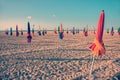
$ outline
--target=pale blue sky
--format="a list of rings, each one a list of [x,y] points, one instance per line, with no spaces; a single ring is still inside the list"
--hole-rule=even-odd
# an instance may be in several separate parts
[[[19,28],[27,29],[27,23],[28,19],[25,17],[30,16],[32,17],[30,21],[31,25],[35,24],[36,30],[39,24],[41,27],[42,28],[53,29],[59,25],[61,22],[66,30],[67,26],[69,28],[76,27],[82,29],[88,24],[89,27],[92,28],[97,26],[97,24],[101,10],[104,10],[105,12],[105,28],[111,28],[112,26],[116,28],[118,28],[120,25],[120,0],[0,0],[0,30],[3,29],[3,30],[7,28],[13,27],[14,30],[15,28],[15,27],[18,23]]]

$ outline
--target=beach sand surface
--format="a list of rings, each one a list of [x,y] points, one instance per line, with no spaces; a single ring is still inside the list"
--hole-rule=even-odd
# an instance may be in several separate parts
[[[89,75],[92,62],[93,56],[92,52],[88,48],[92,43],[94,39],[95,35],[93,32],[89,32],[88,36],[86,38],[81,31],[79,34],[72,35],[69,31],[69,34],[66,34],[66,32],[64,32],[64,38],[61,40],[59,39],[58,34],[54,34],[54,32],[49,32],[44,36],[38,36],[36,32],[34,36],[32,36],[32,41],[31,43],[27,43],[27,33],[23,33],[25,34],[18,37],[16,37],[14,32],[13,36],[7,35],[9,36],[6,35],[2,32],[0,32],[0,79],[7,80],[57,80],[106,80],[108,79],[112,80],[112,78],[116,73],[120,72],[120,37],[116,32],[113,37],[111,35],[104,32],[103,40],[105,45],[106,51],[105,55],[101,57],[96,57],[95,55],[95,60],[93,68],[91,77],[89,79]]]

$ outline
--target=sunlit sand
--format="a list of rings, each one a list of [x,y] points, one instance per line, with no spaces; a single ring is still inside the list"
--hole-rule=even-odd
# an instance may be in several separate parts
[[[7,37],[3,32],[0,32],[0,77],[4,80],[6,79],[11,80],[16,80],[20,79],[31,80],[35,79],[38,80],[84,80],[88,79],[90,70],[90,68],[92,61],[92,56],[93,56],[91,52],[88,48],[91,43],[92,43],[95,36],[92,32],[89,32],[88,36],[86,38],[83,34],[83,31],[78,34],[73,35],[69,32],[67,35],[65,31],[63,40],[58,39],[58,34],[54,34],[54,32],[49,32],[44,36],[38,36],[36,32],[34,37],[32,37],[32,39],[31,43],[27,43],[27,36],[25,32],[23,36],[21,35],[18,37],[15,36],[15,33],[13,33],[13,36],[8,35]],[[104,33],[103,39],[105,46],[106,50],[106,54],[104,56],[100,57],[95,57],[95,62],[93,68],[91,79],[92,80],[104,80],[111,79],[114,75],[120,71],[120,37],[116,32],[113,37],[105,32]]]

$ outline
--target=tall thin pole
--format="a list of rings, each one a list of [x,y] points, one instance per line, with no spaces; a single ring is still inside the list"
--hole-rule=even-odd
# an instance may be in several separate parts
[[[90,79],[93,69],[94,63],[95,55],[93,55],[93,58],[91,66],[89,75],[89,79]]]

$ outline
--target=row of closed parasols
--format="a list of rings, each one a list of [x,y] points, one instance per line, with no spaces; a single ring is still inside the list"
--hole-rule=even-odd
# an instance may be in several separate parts
[[[102,12],[101,12],[97,27],[95,33],[95,37],[92,45],[89,46],[89,48],[95,56],[100,56],[104,55],[106,51],[105,48],[103,40],[102,40],[104,28],[105,14],[103,9]],[[28,22],[27,38],[27,42],[30,43],[32,39],[30,27],[30,22]],[[58,30],[59,38],[62,39],[63,39],[64,35],[63,34],[64,32],[62,28],[62,24],[61,23],[59,28],[58,26]],[[88,27],[85,31],[85,28],[83,31],[85,36],[89,35],[88,34]],[[18,30],[18,26],[16,26],[16,36],[20,35],[19,34]],[[115,34],[114,33],[114,28],[112,27],[111,31],[111,35]],[[118,33],[120,36],[120,28],[119,26]],[[43,34],[42,32],[43,36],[45,33],[48,33],[43,30]],[[42,33],[38,32],[39,35],[42,35],[40,34]],[[109,33],[109,30],[107,30],[107,33]],[[21,35],[23,35],[23,32],[21,32]],[[93,64],[90,66],[93,67]],[[91,77],[91,73],[90,71],[90,75]],[[7,31],[6,34],[8,34]],[[92,67],[91,70],[92,72]],[[72,29],[74,30],[74,28]],[[33,30],[32,32],[34,32]],[[74,35],[74,31],[73,32]],[[12,29],[11,30],[12,32]],[[67,32],[68,34],[68,31]]]
[[[93,51],[93,53],[97,55],[97,56],[100,55],[104,54],[105,52],[104,44],[102,39],[104,27],[104,18],[105,14],[104,16],[104,11],[103,9],[100,15],[99,22],[98,20],[98,25],[95,32],[94,32],[96,36],[93,43],[89,48]],[[30,43],[32,39],[31,31],[30,26],[30,22],[28,22],[27,26],[28,24],[27,29],[27,42]],[[63,33],[64,33],[63,27],[61,23],[59,28],[58,26],[58,29],[59,39],[63,39],[64,35]],[[45,30],[41,31],[43,32],[41,33],[40,29],[38,32],[39,37],[41,35],[45,36],[43,35],[47,34],[47,31]],[[83,30],[84,35],[87,36],[88,36],[88,24],[85,30],[85,27]],[[19,36],[18,25],[16,27],[16,36]],[[111,31],[111,35],[115,34],[114,33],[114,28],[112,27]],[[71,31],[73,34],[74,36],[75,32],[75,28],[73,26],[73,30]],[[118,33],[120,36],[120,26],[118,29]],[[12,35],[12,28],[10,28],[10,35]],[[21,29],[21,35],[23,35],[23,31]],[[32,33],[34,33],[34,29],[32,29]],[[8,35],[8,31],[6,31],[7,36]],[[107,30],[107,33],[109,33],[109,30]],[[67,28],[67,32],[68,34],[68,30]],[[78,32],[79,34],[79,30],[77,30]],[[56,31],[55,32],[56,34]]]

